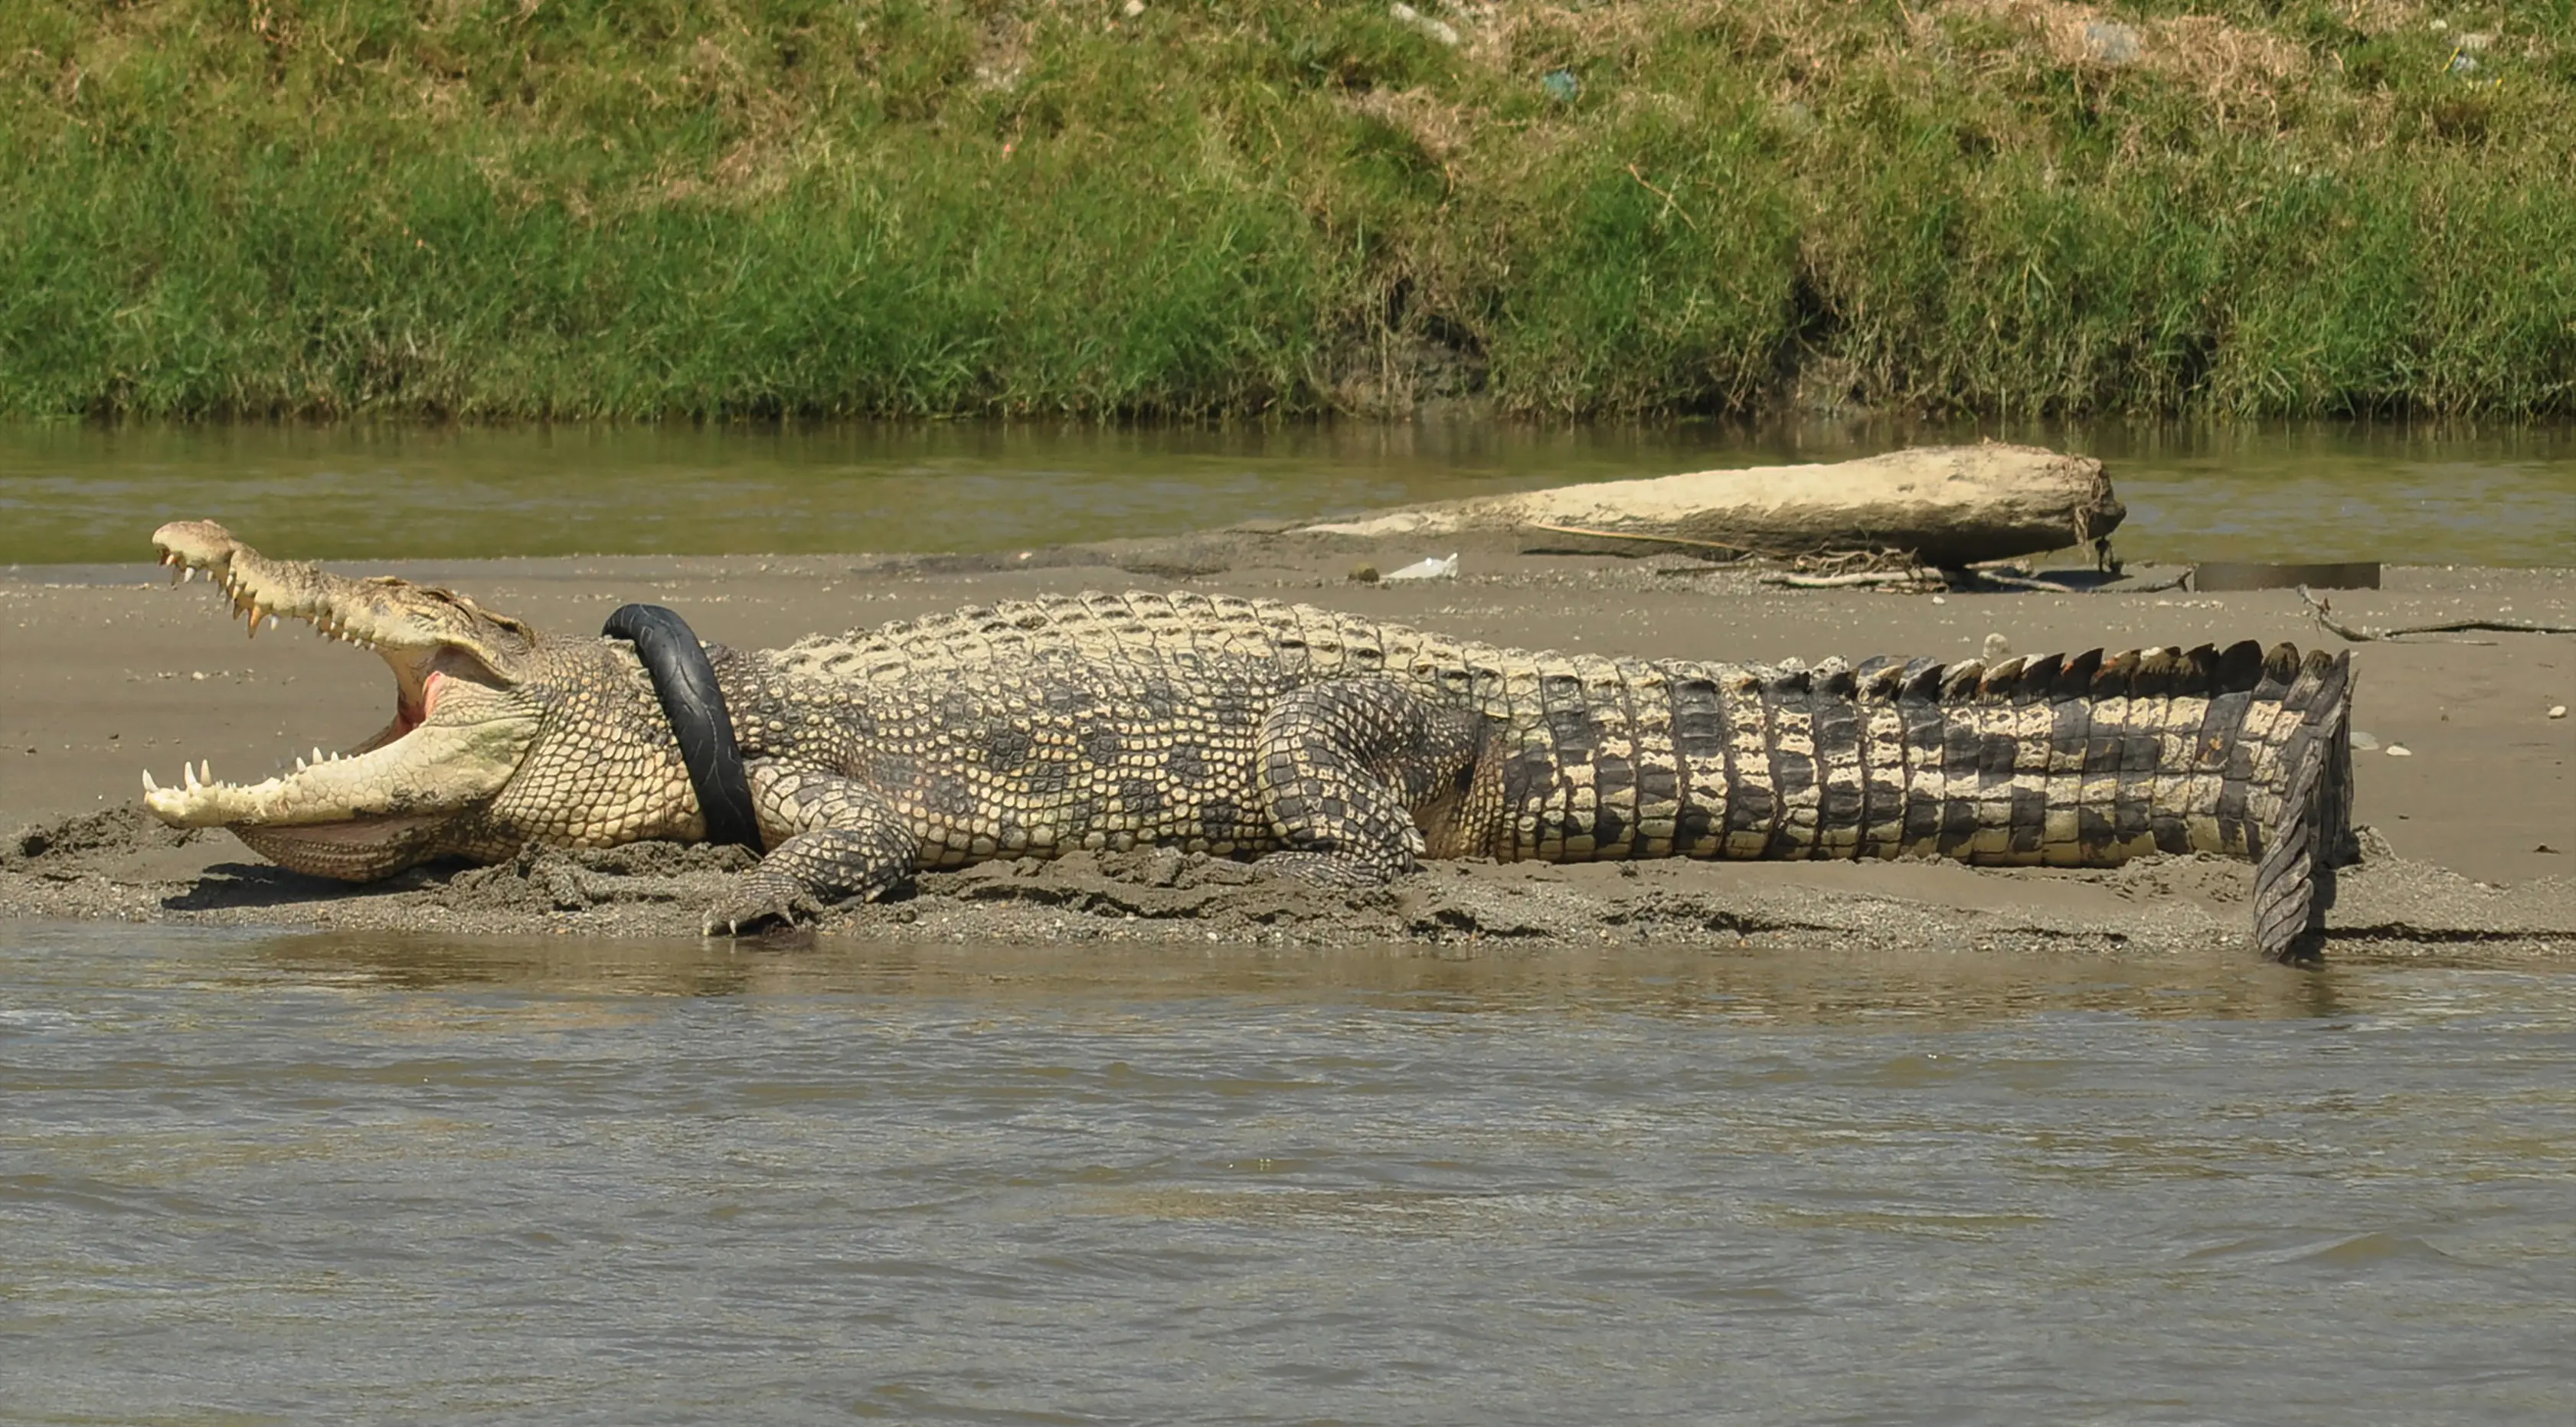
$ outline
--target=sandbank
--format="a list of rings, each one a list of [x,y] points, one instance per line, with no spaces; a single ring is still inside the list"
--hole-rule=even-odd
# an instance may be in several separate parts
[[[133,566],[29,566],[0,571],[0,830],[0,916],[487,933],[686,936],[738,853],[661,846],[527,856],[496,869],[427,869],[360,889],[281,872],[223,833],[173,834],[139,815],[140,772],[171,778],[184,757],[232,778],[263,777],[312,745],[345,747],[382,726],[390,678],[376,660],[290,627],[249,642],[202,585],[171,590],[159,569]],[[1355,566],[1391,569],[1429,552],[1249,529],[1181,540],[977,556],[620,557],[341,565],[444,584],[554,632],[587,631],[627,600],[671,605],[707,639],[755,647],[978,603],[1083,589],[1182,588],[1305,601],[1498,643],[1644,656],[1755,661],[1880,653],[1973,657],[1990,634],[2019,654],[2252,639],[2332,644],[2293,591],[2211,594],[2153,588],[2177,572],[2145,569],[2102,591],[1915,594],[1765,588],[1749,566],[1521,552],[1504,541],[1466,548],[1455,580],[1360,583]],[[1413,941],[1576,946],[1644,940],[1725,946],[1792,941],[1849,948],[2055,946],[2144,955],[2246,943],[2247,868],[2211,859],[2153,859],[2108,872],[1992,871],[1937,864],[1632,864],[1568,867],[1443,862],[1382,892],[1326,898],[1230,862],[1145,850],[927,874],[909,896],[831,913],[813,936],[1015,942],[1136,939],[1345,945]],[[2515,958],[2576,954],[2576,721],[2547,712],[2576,700],[2576,638],[2498,634],[2355,645],[2358,798],[2371,857],[2347,876],[2326,954]],[[2477,616],[2576,623],[2576,570],[2392,567],[2381,590],[2336,594],[2338,617],[2370,628]]]

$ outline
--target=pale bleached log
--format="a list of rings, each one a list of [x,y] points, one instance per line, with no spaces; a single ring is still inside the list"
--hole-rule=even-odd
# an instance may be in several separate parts
[[[1484,531],[1590,538],[1609,548],[1717,550],[1785,557],[1845,551],[1906,551],[1923,564],[1948,568],[2081,545],[2109,534],[2125,514],[2098,460],[2024,446],[1985,444],[1914,449],[1848,462],[1697,472],[1647,479],[1586,484],[1438,503],[1303,527],[1304,532],[1380,539]]]

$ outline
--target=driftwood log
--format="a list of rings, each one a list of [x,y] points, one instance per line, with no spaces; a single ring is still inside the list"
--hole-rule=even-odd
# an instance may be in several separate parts
[[[1912,449],[1848,462],[1698,472],[1648,479],[1595,483],[1436,503],[1303,527],[1304,532],[1378,539],[1472,532],[1518,532],[1526,539],[1564,541],[1554,548],[1609,548],[1641,553],[1664,549],[1784,558],[1855,552],[1883,552],[1946,569],[2081,545],[2107,536],[2125,515],[2098,460],[2026,446],[1986,445]]]

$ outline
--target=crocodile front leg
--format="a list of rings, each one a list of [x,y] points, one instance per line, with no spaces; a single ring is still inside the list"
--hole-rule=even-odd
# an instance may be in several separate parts
[[[736,935],[772,922],[791,922],[851,897],[873,900],[912,875],[919,857],[918,839],[891,802],[872,786],[851,778],[762,761],[750,764],[751,784],[764,837],[773,845],[765,858],[707,913],[702,930],[708,935]]]
[[[1275,833],[1288,849],[1260,859],[1259,865],[1332,886],[1372,886],[1411,871],[1427,846],[1420,817],[1454,817],[1485,741],[1484,719],[1472,711],[1432,704],[1394,680],[1369,678],[1328,681],[1286,693],[1273,706],[1258,732],[1261,792]]]

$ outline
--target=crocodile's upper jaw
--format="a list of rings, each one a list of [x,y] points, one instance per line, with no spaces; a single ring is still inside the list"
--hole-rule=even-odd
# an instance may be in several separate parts
[[[487,803],[516,773],[537,736],[541,716],[535,702],[517,691],[514,670],[533,656],[537,636],[523,623],[483,611],[460,596],[397,579],[351,580],[298,563],[268,560],[208,522],[165,525],[155,536],[163,564],[180,567],[182,582],[203,571],[230,596],[236,615],[249,614],[253,632],[288,615],[309,622],[324,635],[371,649],[385,659],[396,677],[396,709],[386,728],[348,751],[296,759],[296,769],[249,785],[215,781],[206,764],[184,765],[176,786],[161,787],[147,770],[143,778],[148,809],[173,827],[229,827],[260,853],[293,870],[352,880],[379,878],[437,853],[447,825]]]

